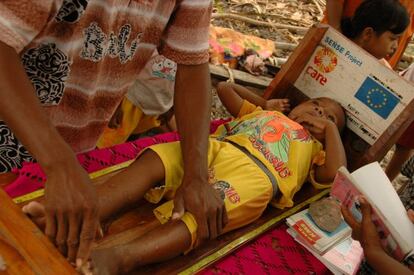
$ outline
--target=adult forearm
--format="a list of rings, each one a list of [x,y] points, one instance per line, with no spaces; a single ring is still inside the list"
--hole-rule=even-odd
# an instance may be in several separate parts
[[[327,0],[326,4],[328,24],[335,28],[335,29],[340,30],[341,28],[341,23],[343,8],[343,0]]]
[[[207,161],[207,155],[211,101],[211,84],[208,64],[203,64],[193,66],[179,65],[177,71],[175,89],[174,107],[178,130],[181,137],[181,142],[184,164],[184,177],[189,179],[202,178],[206,179],[208,166]]]
[[[374,269],[378,274],[397,274],[401,275],[410,274],[414,274],[410,269],[394,259],[385,253],[382,249],[378,248],[379,249],[365,249],[365,255],[368,262]]]
[[[15,51],[11,48],[0,42],[0,118],[6,122],[13,132],[45,169],[68,157],[73,155],[69,146],[63,140],[51,123],[42,110],[33,87],[24,70],[19,57]]]

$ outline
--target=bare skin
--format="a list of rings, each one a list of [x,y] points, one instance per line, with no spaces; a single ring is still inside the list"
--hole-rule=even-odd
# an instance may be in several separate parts
[[[375,57],[379,59],[388,58],[393,55],[398,47],[398,41],[402,34],[395,34],[389,31],[385,31],[385,32],[379,35],[375,32],[373,28],[367,27],[356,37],[352,41]]]
[[[359,241],[363,248],[366,259],[368,262],[375,270],[379,274],[413,274],[414,267],[412,266],[409,268],[405,266],[388,255],[383,249],[381,245],[379,236],[371,218],[372,211],[370,205],[363,196],[360,200],[361,209],[363,217],[361,223],[358,223],[354,218],[352,214],[346,207],[342,207],[342,212],[345,220],[352,229],[352,238]],[[413,212],[409,210],[407,213],[412,222],[414,218]]]
[[[264,110],[276,111],[283,112],[289,112],[290,108],[289,99],[275,99],[267,100],[255,94],[251,91],[240,85],[231,83],[224,82],[220,82],[217,86],[217,92],[221,100],[226,108],[232,116],[237,117],[243,102],[244,101],[239,99],[246,99],[253,104],[260,107]]]
[[[288,117],[302,125],[317,139],[324,145],[324,149],[326,153],[326,160],[324,165],[316,167],[316,179],[320,182],[331,182],[335,176],[338,168],[347,164],[345,152],[338,129],[341,130],[345,127],[345,116],[342,109],[338,103],[328,98],[316,98],[301,104],[294,109],[289,113]]]
[[[207,154],[210,116],[211,98],[211,83],[208,63],[192,66],[178,65],[175,84],[174,105],[174,109],[178,131],[181,137],[181,145],[183,154],[184,168],[184,176],[182,184],[176,193],[174,200],[173,220],[179,221],[186,211],[193,214],[198,225],[196,246],[208,239],[215,239],[222,231],[227,222],[226,217],[226,212],[224,204],[220,197],[208,183],[208,173]]]
[[[341,31],[341,21],[343,9],[343,1],[337,0],[327,0],[326,4],[327,14],[328,24],[330,25],[339,31]]]

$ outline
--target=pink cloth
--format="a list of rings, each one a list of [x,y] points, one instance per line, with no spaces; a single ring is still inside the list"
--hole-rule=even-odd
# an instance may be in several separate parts
[[[81,165],[88,173],[92,173],[117,164],[136,158],[139,153],[145,148],[156,144],[177,141],[179,140],[179,136],[177,132],[171,132],[149,137],[143,138],[130,142],[113,146],[114,147],[93,150],[89,152],[78,154],[77,157]],[[5,187],[4,189],[9,196],[13,198],[27,194],[37,190],[43,188],[46,181],[46,176],[38,163],[24,163],[22,168],[13,170],[12,172],[18,175],[17,179]],[[231,119],[223,119],[219,120],[211,121],[210,132],[212,133],[222,124],[230,120]]]
[[[205,275],[222,274],[276,274],[280,275],[303,274],[331,274],[324,265],[309,252],[294,240],[286,231],[286,225],[282,225],[266,233],[251,243],[242,247],[219,261],[203,270],[199,274]]]

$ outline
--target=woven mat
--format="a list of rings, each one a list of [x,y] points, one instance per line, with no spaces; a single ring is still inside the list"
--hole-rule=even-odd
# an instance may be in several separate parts
[[[242,247],[223,259],[198,273],[204,275],[217,274],[310,274],[331,274],[323,264],[304,248],[300,245],[286,232],[287,226],[284,224],[268,232],[249,244]]]

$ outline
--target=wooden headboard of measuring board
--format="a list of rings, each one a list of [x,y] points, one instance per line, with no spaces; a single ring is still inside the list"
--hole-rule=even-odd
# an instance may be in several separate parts
[[[264,98],[289,98],[293,106],[308,98],[327,97],[332,98],[339,102],[346,111],[347,119],[347,126],[343,134],[343,140],[348,160],[348,169],[354,170],[369,162],[381,160],[414,119],[414,85],[402,78],[395,72],[383,65],[375,58],[338,32],[326,25],[320,24],[311,28],[271,83],[264,94]]]

